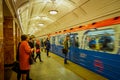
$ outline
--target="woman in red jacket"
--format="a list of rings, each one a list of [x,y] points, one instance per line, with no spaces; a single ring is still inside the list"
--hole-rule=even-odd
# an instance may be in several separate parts
[[[33,80],[29,78],[29,72],[30,68],[29,59],[30,55],[33,51],[33,49],[31,49],[28,43],[29,38],[28,37],[27,35],[23,35],[22,34],[21,39],[22,40],[19,48],[19,56],[20,68],[22,76],[22,80]]]

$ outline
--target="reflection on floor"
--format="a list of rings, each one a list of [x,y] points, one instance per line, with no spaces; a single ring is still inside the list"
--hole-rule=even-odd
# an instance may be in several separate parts
[[[69,70],[59,63],[53,58],[52,59],[53,54],[52,53],[51,57],[47,57],[45,53],[42,53],[42,58],[43,62],[40,62],[38,58],[37,61],[37,63],[33,64],[31,67],[31,78],[34,80],[85,80],[83,79],[71,71]]]
[[[69,64],[63,64],[63,58],[60,57],[52,53],[50,53],[50,56],[52,57],[47,57],[45,52],[42,52],[41,55],[43,62],[40,62],[38,58],[37,61],[37,62],[32,65],[31,64],[31,68],[30,75],[33,80],[109,80],[99,75],[84,68],[73,63],[69,61]],[[16,77],[16,73],[14,72],[13,71],[12,76],[10,80],[17,80]]]

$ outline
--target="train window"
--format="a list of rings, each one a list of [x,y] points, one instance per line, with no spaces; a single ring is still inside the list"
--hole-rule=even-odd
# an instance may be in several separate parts
[[[70,37],[68,44],[69,42],[69,48],[70,46],[77,47],[78,49],[79,45],[79,39],[78,41],[79,37],[78,39],[78,33],[72,33],[71,32]]]
[[[63,45],[63,43],[65,36],[64,35],[60,35],[58,38],[58,41],[59,45]]]
[[[112,29],[102,29],[104,30],[99,30],[89,31],[86,35],[86,39],[85,37],[86,41],[85,39],[86,43],[85,42],[86,46],[84,47],[88,47],[88,48],[93,50],[97,50],[100,51],[98,50],[103,51],[110,51],[110,52],[114,50],[114,30]]]
[[[79,39],[77,34],[75,37],[75,47],[78,47],[79,49]]]
[[[74,35],[70,35],[69,44],[69,46],[74,46]]]
[[[55,44],[55,37],[53,36],[51,40],[52,44]]]

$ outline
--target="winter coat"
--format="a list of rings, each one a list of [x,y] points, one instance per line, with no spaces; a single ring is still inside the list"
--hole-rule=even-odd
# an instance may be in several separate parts
[[[20,66],[20,70],[29,70],[30,68],[29,59],[31,52],[32,54],[31,49],[27,41],[22,41],[19,48],[19,58]]]
[[[48,39],[45,43],[47,51],[48,50],[50,49],[50,41]]]

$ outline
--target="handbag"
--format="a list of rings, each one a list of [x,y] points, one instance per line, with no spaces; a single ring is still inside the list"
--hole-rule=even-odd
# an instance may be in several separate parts
[[[20,67],[19,62],[15,61],[13,64],[12,70],[17,73],[20,71]]]
[[[62,51],[63,54],[67,54],[68,51],[67,50],[63,48]]]

